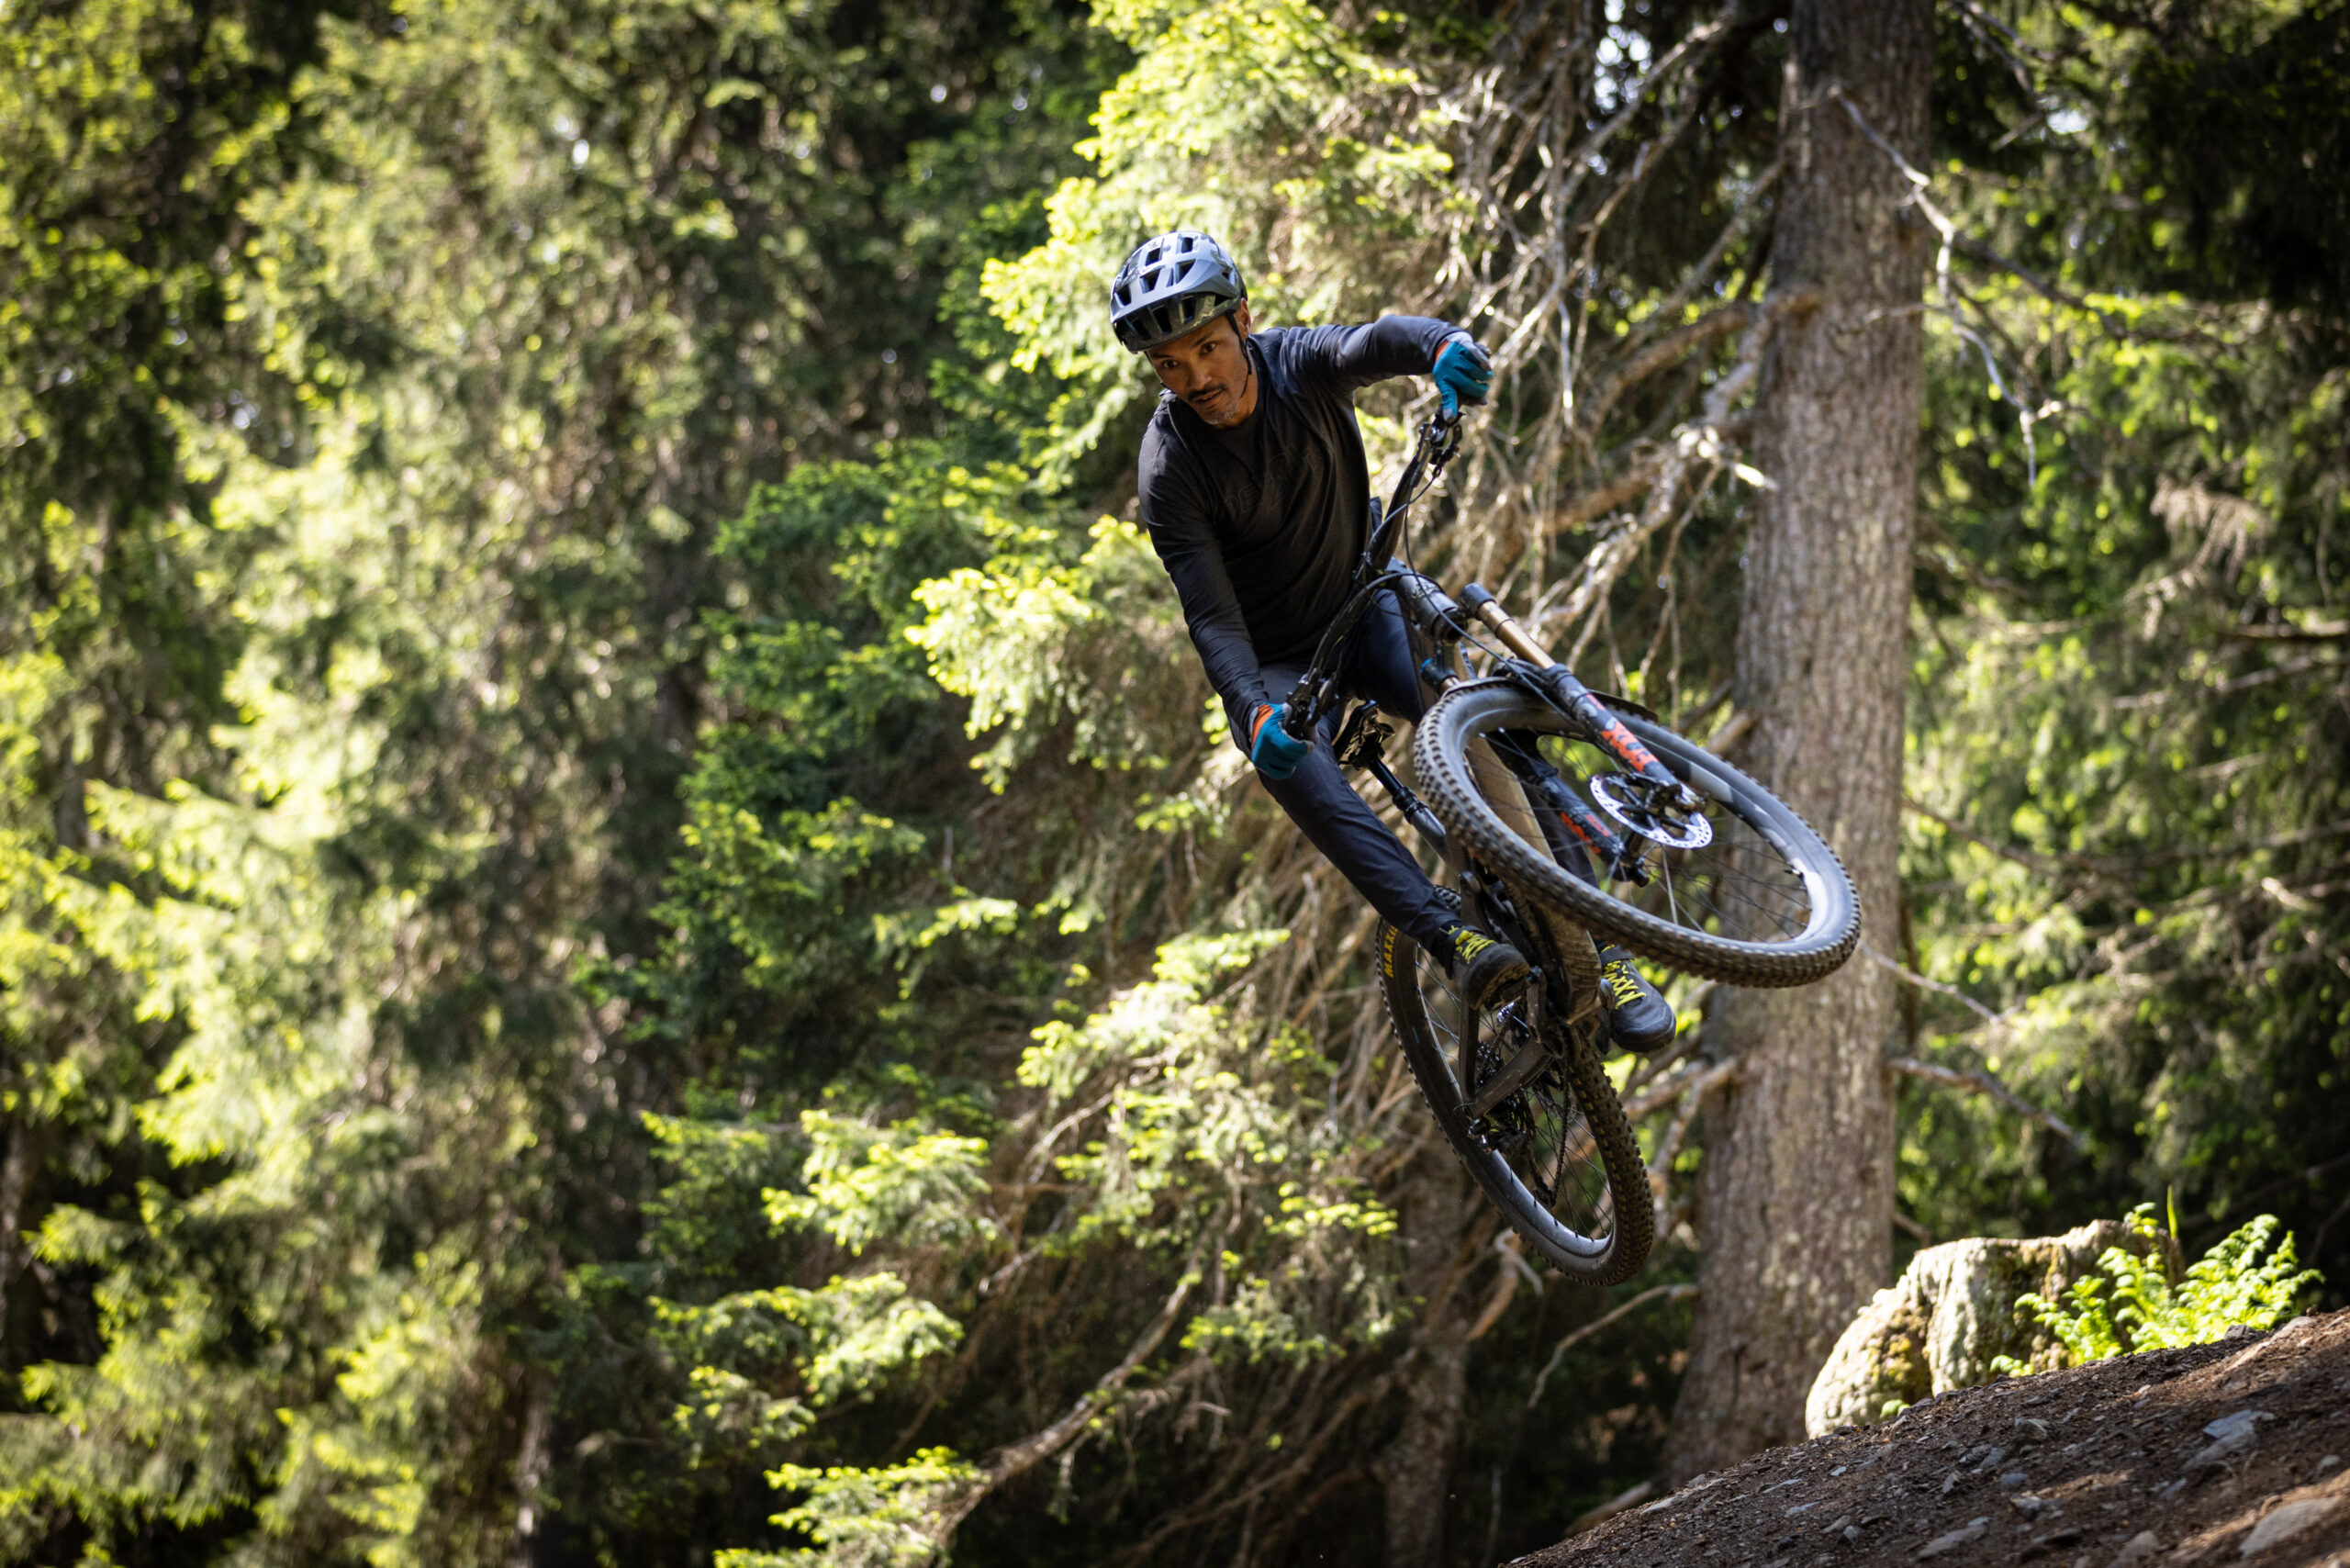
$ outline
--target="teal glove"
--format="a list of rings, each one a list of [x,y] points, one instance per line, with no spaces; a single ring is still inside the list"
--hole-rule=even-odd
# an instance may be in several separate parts
[[[1440,393],[1444,413],[1449,416],[1456,414],[1460,404],[1483,405],[1487,399],[1493,375],[1488,354],[1472,340],[1462,334],[1448,342],[1436,360],[1432,374]]]
[[[1311,750],[1310,740],[1292,737],[1282,726],[1286,704],[1265,704],[1259,707],[1255,718],[1250,756],[1251,762],[1267,779],[1280,782],[1292,777]]]

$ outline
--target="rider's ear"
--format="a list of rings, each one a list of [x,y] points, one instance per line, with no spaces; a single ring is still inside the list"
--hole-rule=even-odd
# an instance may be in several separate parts
[[[1237,338],[1246,338],[1251,331],[1250,305],[1245,299],[1236,307],[1229,319],[1234,324]]]

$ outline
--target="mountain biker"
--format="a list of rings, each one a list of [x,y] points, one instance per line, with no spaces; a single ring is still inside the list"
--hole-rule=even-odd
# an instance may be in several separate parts
[[[1147,358],[1166,388],[1141,441],[1137,472],[1141,515],[1182,605],[1192,637],[1225,710],[1234,740],[1293,823],[1382,916],[1438,959],[1470,1004],[1482,1005],[1528,971],[1516,948],[1470,926],[1396,837],[1346,781],[1331,749],[1334,711],[1309,741],[1288,735],[1278,698],[1309,666],[1322,633],[1348,599],[1353,568],[1367,542],[1371,480],[1350,397],[1358,387],[1399,375],[1433,375],[1447,411],[1484,401],[1492,370],[1472,333],[1438,319],[1390,315],[1370,324],[1255,330],[1237,264],[1215,239],[1179,230],[1148,241],[1130,253],[1111,285],[1111,321],[1122,343]],[[1341,688],[1415,723],[1427,707],[1400,607],[1386,595],[1350,635],[1341,656]],[[1613,1036],[1628,1049],[1655,1050],[1673,1037],[1675,1014],[1619,946],[1600,952]]]

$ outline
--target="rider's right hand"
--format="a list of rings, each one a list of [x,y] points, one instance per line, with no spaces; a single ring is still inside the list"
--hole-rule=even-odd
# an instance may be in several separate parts
[[[1259,704],[1253,718],[1250,757],[1252,763],[1268,780],[1281,781],[1292,777],[1310,751],[1310,740],[1291,736],[1281,722],[1287,704]]]

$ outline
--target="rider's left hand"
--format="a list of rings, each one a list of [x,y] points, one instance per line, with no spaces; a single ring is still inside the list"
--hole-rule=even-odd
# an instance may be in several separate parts
[[[1450,339],[1438,354],[1431,373],[1439,391],[1445,415],[1456,414],[1460,404],[1483,405],[1487,399],[1493,375],[1490,361],[1484,350],[1464,332]]]

